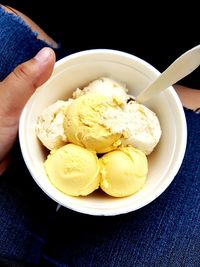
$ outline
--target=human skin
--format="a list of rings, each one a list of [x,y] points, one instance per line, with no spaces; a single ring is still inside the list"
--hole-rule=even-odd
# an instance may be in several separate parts
[[[0,114],[0,176],[5,171],[8,165],[9,153],[16,139],[20,114],[26,102],[36,89],[39,86],[45,82],[50,76],[52,72],[55,61],[55,55],[52,49],[48,48],[44,48],[37,56],[15,68],[13,72],[8,75],[0,84],[0,101],[1,105]],[[194,110],[200,107],[200,90],[198,90],[176,84],[174,87],[182,102],[183,106]],[[29,18],[16,9],[4,6],[4,9],[8,12],[21,17],[31,28],[34,32],[38,32],[38,38],[43,40],[54,47],[57,47],[56,42],[50,37],[35,23]]]
[[[195,110],[200,107],[200,90],[191,88],[176,84],[174,87],[184,107],[194,110]]]
[[[0,82],[0,99],[1,103],[0,114],[0,175],[4,172],[8,165],[9,160],[9,153],[15,141],[17,136],[19,119],[21,112],[24,106],[27,101],[37,88],[45,82],[50,76],[53,70],[54,65],[55,61],[55,55],[53,50],[49,48],[43,48],[35,57],[28,61],[16,67],[4,80]],[[45,40],[48,44],[52,41],[51,37],[50,40],[47,35],[43,34],[41,30],[38,38]],[[30,25],[33,31],[37,31],[39,27],[34,24],[31,20],[27,20],[24,18],[25,22]],[[16,15],[16,13],[5,7],[5,10]]]

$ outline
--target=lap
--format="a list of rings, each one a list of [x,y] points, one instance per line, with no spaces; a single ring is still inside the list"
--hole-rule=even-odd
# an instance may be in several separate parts
[[[199,214],[200,204],[199,200],[200,174],[199,164],[200,154],[200,137],[199,115],[186,110],[186,114],[188,129],[188,143],[185,157],[181,169],[168,189],[155,201],[147,206],[135,212],[115,217],[95,217],[84,215],[62,208],[55,214],[56,204],[45,195],[34,182],[26,168],[21,155],[18,144],[16,144],[12,166],[0,179],[0,256],[37,263],[42,259],[43,266],[67,266],[116,266],[200,266],[200,260],[199,254],[200,248],[199,234],[200,230],[200,221]],[[0,80],[7,76],[14,67],[32,57],[44,46],[48,46],[45,42],[38,40],[37,35],[30,30],[19,18],[6,14],[0,8]],[[60,49],[56,49],[57,60],[66,54]]]
[[[12,155],[11,165],[7,172],[0,178],[0,257],[12,258],[19,260],[24,260],[30,262],[38,262],[41,255],[42,248],[45,242],[45,236],[47,232],[47,228],[55,213],[56,203],[50,200],[38,187],[33,180],[26,168],[20,152],[18,142],[14,147]],[[12,14],[6,13],[0,6],[0,80],[2,80],[18,65],[34,56],[41,48],[49,45],[43,41],[37,38],[37,33],[35,33],[26,25],[22,19]],[[65,55],[65,50],[59,49],[54,49],[58,59]]]
[[[0,256],[3,257],[37,263],[39,261],[47,232],[47,226],[53,218],[55,214],[56,204],[52,201],[40,190],[31,177],[25,166],[18,147],[16,147],[11,166],[0,179]]]
[[[197,138],[200,136],[199,115],[186,110],[186,114],[188,129],[188,144],[184,160],[180,170],[172,183],[166,191],[157,199],[152,203],[145,207],[137,211],[128,214],[112,217],[94,217],[86,215],[81,215],[72,211],[62,209],[58,212],[57,217],[52,225],[43,256],[45,262],[53,259],[61,264],[69,263],[69,266],[124,266],[128,267],[137,266],[191,266],[195,267],[200,265],[200,239],[199,235],[200,231],[200,194],[199,190],[200,186],[200,140]]]

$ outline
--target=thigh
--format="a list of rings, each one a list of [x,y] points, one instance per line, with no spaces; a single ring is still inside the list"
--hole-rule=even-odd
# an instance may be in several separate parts
[[[54,217],[56,207],[56,203],[52,201],[41,191],[33,180],[25,166],[25,165],[20,153],[18,144],[16,144],[11,161],[11,166],[0,179],[0,257],[37,263],[39,261],[47,232],[49,223]]]
[[[45,237],[48,230],[48,226],[55,214],[56,203],[48,198],[39,188],[35,183],[26,168],[20,151],[19,144],[16,142],[12,155],[11,163],[9,168],[0,178],[0,257],[11,259],[21,260],[36,263],[38,262],[41,254],[42,248],[45,242]],[[49,45],[43,41],[37,38],[37,33],[32,32],[29,26],[19,17],[15,15],[6,13],[0,6],[0,80],[2,80],[19,64],[31,58],[43,47]],[[65,55],[64,51],[59,48],[54,50],[57,55],[57,59]]]
[[[200,249],[200,190],[200,138],[199,140],[200,133],[199,114],[196,114],[191,111],[186,111],[188,130],[188,141],[186,153],[181,169],[170,186],[160,197],[150,204],[140,210],[124,215],[112,217],[94,217],[76,213],[63,208],[59,212],[56,220],[52,226],[51,234],[48,238],[48,242],[45,247],[43,258],[44,262],[54,262],[55,266],[82,266],[92,267],[99,266],[119,267],[124,266],[128,267],[153,266],[191,266],[195,267],[200,266],[200,257],[199,253]]]
[[[32,30],[25,22],[22,18],[14,14],[5,12],[5,11],[0,5],[0,67],[0,81],[4,79],[15,67],[23,62],[28,60],[37,54],[40,49],[44,47],[51,47],[50,44],[40,39],[39,36],[42,37],[41,33],[40,35],[35,31],[33,32]],[[58,60],[67,55],[67,52],[61,48],[60,44],[58,44],[58,48],[53,48],[56,54],[56,59]]]

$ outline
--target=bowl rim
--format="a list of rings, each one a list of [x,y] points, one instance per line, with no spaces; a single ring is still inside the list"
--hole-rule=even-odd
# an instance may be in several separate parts
[[[23,141],[25,137],[25,129],[24,124],[26,120],[27,112],[27,107],[31,101],[32,96],[28,101],[22,111],[19,122],[19,141],[22,154],[26,165],[31,175],[34,180],[43,191],[52,199],[61,205],[72,210],[85,214],[93,215],[98,216],[111,216],[123,214],[130,212],[132,212],[145,206],[154,200],[163,193],[170,184],[178,172],[183,160],[185,153],[187,142],[187,127],[186,120],[183,108],[179,98],[171,86],[170,85],[168,92],[169,96],[176,102],[176,106],[180,119],[181,125],[180,123],[182,137],[179,150],[179,154],[177,159],[173,166],[172,170],[169,170],[168,178],[162,186],[158,186],[151,196],[141,203],[141,205],[137,205],[133,210],[132,206],[126,206],[108,209],[98,209],[90,207],[79,205],[75,203],[68,202],[67,204],[62,202],[58,197],[49,193],[47,189],[42,186],[41,185],[37,177],[35,177],[35,173],[30,164],[28,152],[26,148],[27,147],[23,145]],[[53,77],[59,72],[59,68],[66,62],[83,56],[93,55],[100,54],[98,55],[106,54],[115,55],[125,57],[129,59],[133,59],[138,62],[150,69],[158,75],[160,72],[154,67],[150,64],[144,60],[126,52],[110,49],[91,49],[74,53],[65,57],[61,59],[55,63],[54,70],[51,77]],[[44,87],[48,82],[48,81],[43,85]]]

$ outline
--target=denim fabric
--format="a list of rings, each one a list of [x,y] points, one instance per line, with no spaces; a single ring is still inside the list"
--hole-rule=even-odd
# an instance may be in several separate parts
[[[32,263],[38,266],[76,267],[147,267],[152,266],[165,267],[195,267],[200,266],[200,133],[200,115],[185,109],[188,129],[188,142],[185,157],[179,172],[169,187],[162,195],[147,206],[137,211],[128,214],[112,217],[96,217],[80,214],[64,208],[56,212],[56,204],[43,193],[34,182],[26,168],[17,142],[13,151],[12,167],[0,179],[0,257],[25,262],[27,267]],[[2,79],[17,65],[35,55],[46,43],[37,39],[37,35],[30,30],[19,18],[6,14],[0,8],[0,78]],[[56,49],[57,59],[66,54],[60,49]]]
[[[166,267],[195,267],[200,266],[200,158],[200,115],[196,114],[191,111],[185,110],[188,128],[188,141],[186,153],[184,160],[179,172],[172,183],[164,193],[152,203],[137,211],[127,214],[114,217],[91,217],[86,215],[82,215],[65,209],[60,210],[51,226],[50,231],[43,255],[44,259],[48,257],[55,259],[64,265],[51,265],[54,266],[66,266],[63,264],[68,262],[69,266],[86,267],[100,267],[104,266],[119,267],[147,267],[151,266]]]
[[[41,40],[37,39],[37,33],[32,32],[32,30],[26,25],[22,19],[12,14],[5,13],[5,11],[0,7],[0,81],[6,77],[17,65],[31,58],[43,47],[50,46],[50,45]],[[63,49],[59,48],[58,49],[54,49],[56,53],[57,60],[65,56],[67,54]]]
[[[45,242],[44,238],[47,231],[47,226],[52,219],[56,209],[57,204],[52,201],[45,195],[38,188],[31,178],[25,166],[17,143],[13,151],[12,168],[7,171],[0,179],[0,257],[4,257],[29,262],[37,263],[41,256],[41,252]],[[19,64],[33,57],[41,48],[49,45],[43,41],[37,39],[37,33],[33,33],[29,27],[19,18],[15,15],[6,13],[1,7],[0,9],[0,80],[2,80]],[[58,59],[66,55],[65,51],[60,48],[54,50]]]

